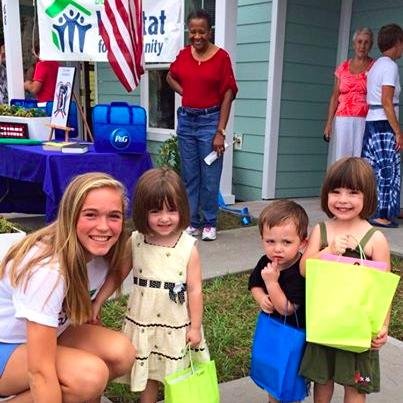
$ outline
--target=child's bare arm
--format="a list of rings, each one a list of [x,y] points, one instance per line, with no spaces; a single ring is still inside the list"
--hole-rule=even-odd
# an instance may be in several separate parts
[[[132,267],[132,260],[131,237],[127,241],[125,248],[125,254],[120,267],[116,268],[111,268],[107,275],[104,283],[100,289],[96,297],[92,303],[92,313],[90,322],[95,323],[99,322],[99,313],[102,306],[105,301],[117,290],[129,273]]]
[[[253,297],[262,310],[263,311],[267,313],[271,313],[275,310],[268,294],[264,292],[264,290],[260,287],[254,287],[250,289]]]
[[[382,232],[378,231],[373,234],[371,238],[369,246],[372,251],[371,255],[373,260],[387,262],[387,269],[389,272],[391,268],[390,261],[390,250],[389,245],[385,237]],[[378,349],[382,347],[387,341],[388,331],[390,319],[390,309],[386,316],[383,327],[376,337],[372,341],[370,346],[374,349]]]
[[[201,331],[203,308],[202,281],[201,266],[199,253],[195,245],[192,250],[187,269],[187,277],[186,281],[187,285],[188,305],[189,314],[191,323],[186,336],[188,344],[189,343],[193,346],[197,346],[201,340]]]
[[[335,254],[340,254],[344,253],[348,245],[348,236],[337,237],[332,241],[330,245],[326,246],[324,249],[320,249],[320,227],[318,223],[313,229],[309,238],[308,245],[301,259],[300,264],[300,274],[305,278],[306,268],[306,260],[309,258],[319,258],[321,254],[325,252]]]
[[[262,271],[262,277],[264,281],[269,294],[269,296],[275,310],[282,315],[288,315],[294,313],[297,307],[288,300],[280,286],[278,280],[280,273],[278,266],[278,263],[275,259],[272,263],[268,263],[266,267]]]
[[[313,229],[309,237],[308,245],[307,246],[300,261],[300,274],[304,277],[305,277],[306,269],[306,260],[309,258],[314,257],[319,254],[320,246],[320,229],[319,225],[316,225]]]

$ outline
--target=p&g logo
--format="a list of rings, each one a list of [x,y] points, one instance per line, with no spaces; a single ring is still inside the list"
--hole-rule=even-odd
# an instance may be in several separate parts
[[[123,150],[128,148],[131,142],[131,139],[129,133],[126,129],[120,128],[116,128],[118,129],[113,130],[110,136],[110,141],[113,147],[118,150]]]

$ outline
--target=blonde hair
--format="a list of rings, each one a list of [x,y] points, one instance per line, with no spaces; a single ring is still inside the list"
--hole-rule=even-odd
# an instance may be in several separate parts
[[[114,189],[121,194],[123,215],[122,232],[117,241],[105,256],[109,263],[110,267],[117,267],[122,259],[126,238],[123,230],[124,226],[124,212],[127,203],[124,186],[109,175],[103,173],[93,172],[75,177],[70,183],[65,191],[59,206],[58,216],[55,222],[29,235],[10,249],[0,264],[0,278],[4,276],[6,264],[11,263],[10,275],[10,282],[13,287],[29,282],[32,269],[39,264],[46,264],[48,260],[58,262],[60,271],[65,283],[65,291],[64,308],[72,324],[76,325],[85,323],[91,315],[91,304],[88,286],[88,279],[86,259],[86,251],[77,238],[76,225],[83,205],[88,195],[92,190],[104,188]],[[40,251],[27,262],[22,263],[26,255],[33,247],[40,243]]]
[[[352,42],[356,42],[355,41],[359,35],[367,35],[369,36],[371,45],[370,46],[372,49],[373,41],[373,33],[371,29],[367,27],[360,27],[355,30],[355,31],[352,38]]]

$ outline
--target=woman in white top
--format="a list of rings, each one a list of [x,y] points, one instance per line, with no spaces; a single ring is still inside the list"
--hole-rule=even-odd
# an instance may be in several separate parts
[[[362,156],[367,159],[373,168],[377,183],[378,203],[375,215],[371,218],[370,223],[375,226],[393,228],[399,226],[395,218],[399,215],[400,205],[400,151],[403,146],[403,139],[398,119],[399,109],[400,81],[398,67],[396,60],[400,58],[403,50],[403,30],[398,24],[389,24],[381,28],[378,34],[378,46],[382,55],[373,65],[367,76],[367,102],[369,106],[364,134]]]
[[[29,235],[16,245],[11,248],[0,265],[0,396],[16,395],[12,401],[19,402],[100,402],[100,397],[108,381],[127,372],[133,365],[135,354],[133,346],[124,335],[98,325],[87,323],[91,316],[92,300],[102,285],[110,268],[119,266],[126,238],[123,234],[125,197],[123,185],[105,173],[90,173],[76,177],[67,188],[60,204],[58,218],[54,223]]]

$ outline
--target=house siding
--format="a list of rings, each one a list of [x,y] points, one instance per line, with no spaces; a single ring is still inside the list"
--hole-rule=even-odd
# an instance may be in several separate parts
[[[131,104],[140,104],[140,87],[137,87],[133,93],[128,93],[122,85],[118,80],[115,75],[109,64],[105,62],[96,63],[97,75],[98,103],[111,103],[112,101],[117,102],[127,102]]]
[[[275,197],[305,197],[318,196],[326,167],[327,151],[327,145],[322,140],[323,128],[327,113],[328,102],[332,89],[337,52],[340,6],[340,0],[329,0],[325,2],[318,0],[288,0],[287,7],[284,53],[283,76],[281,98]]]
[[[269,56],[271,20],[272,1],[246,0],[239,0],[238,5],[237,36],[236,53],[236,74],[239,90],[235,105],[234,132],[243,134],[243,141],[242,150],[234,150],[233,159],[233,190],[236,198],[240,200],[256,200],[261,198],[262,174],[266,117],[267,87]]]

